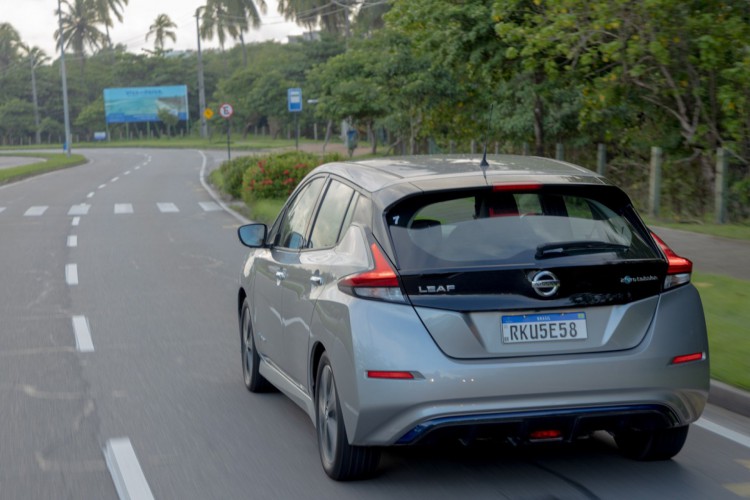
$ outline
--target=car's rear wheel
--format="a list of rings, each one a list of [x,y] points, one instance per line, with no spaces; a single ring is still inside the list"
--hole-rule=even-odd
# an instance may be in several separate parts
[[[380,456],[380,450],[372,447],[353,446],[349,444],[346,433],[339,398],[333,373],[330,362],[327,356],[323,354],[317,371],[315,396],[316,410],[316,430],[320,457],[325,472],[333,479],[340,481],[359,479],[372,475],[378,467]]]
[[[615,434],[615,441],[621,453],[626,457],[637,460],[646,461],[668,460],[680,452],[686,440],[689,426],[685,426],[648,431],[623,431]]]
[[[241,325],[241,342],[244,383],[248,390],[255,393],[262,392],[267,392],[272,389],[271,385],[259,372],[260,358],[255,347],[253,331],[248,301],[246,299],[243,304],[240,323]]]

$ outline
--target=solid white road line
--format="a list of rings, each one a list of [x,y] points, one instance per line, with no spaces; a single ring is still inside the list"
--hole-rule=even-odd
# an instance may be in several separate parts
[[[117,214],[133,214],[133,208],[132,204],[129,204],[125,203],[123,204],[115,204],[114,207],[114,213]]]
[[[78,226],[80,223],[80,217],[74,217],[72,220],[72,226]]]
[[[77,235],[69,235],[67,239],[67,246],[71,248],[75,248],[78,244],[78,240]]]
[[[24,216],[40,216],[44,214],[44,213],[48,208],[48,206],[31,206],[24,214]]]
[[[118,495],[121,500],[129,499],[150,500],[154,498],[131,443],[128,438],[118,438],[108,440],[104,449],[105,460],[109,471],[112,477]]]
[[[66,283],[71,286],[77,285],[79,284],[77,264],[67,264],[65,269]]]
[[[80,316],[73,316],[72,321],[76,343],[77,352],[93,352],[94,348],[87,317],[78,315]]]
[[[701,418],[693,424],[697,426],[719,435],[723,437],[748,448],[750,448],[750,437],[725,427],[705,418]]]

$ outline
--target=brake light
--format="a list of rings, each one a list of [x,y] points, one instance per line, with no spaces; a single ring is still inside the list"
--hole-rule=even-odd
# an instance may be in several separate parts
[[[372,243],[370,247],[374,265],[370,270],[351,275],[339,281],[338,286],[342,291],[359,297],[394,302],[406,302],[401,290],[400,283],[397,275],[380,248],[376,243]]]
[[[511,191],[518,192],[531,191],[535,191],[540,189],[542,185],[541,183],[509,183],[505,184],[495,184],[492,186],[493,192],[504,192]]]
[[[548,430],[539,430],[531,432],[529,438],[534,441],[541,440],[558,440],[562,438],[562,431],[554,429],[550,429]]]
[[[672,359],[672,364],[681,364],[696,361],[700,361],[705,359],[705,355],[702,351],[698,353],[696,353],[685,355],[677,356]]]
[[[690,283],[693,264],[690,260],[679,256],[660,238],[655,233],[651,232],[652,236],[659,245],[667,258],[668,264],[667,275],[664,282],[664,290],[678,286]]]

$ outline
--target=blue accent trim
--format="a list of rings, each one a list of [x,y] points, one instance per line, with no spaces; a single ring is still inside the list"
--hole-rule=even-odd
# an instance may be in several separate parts
[[[629,405],[625,406],[611,406],[587,408],[557,409],[467,415],[440,417],[426,421],[417,425],[399,439],[395,444],[400,445],[405,445],[413,443],[431,431],[443,427],[454,427],[496,423],[501,424],[535,418],[554,417],[569,417],[606,416],[635,414],[647,412],[655,412],[666,416],[672,422],[677,422],[678,420],[671,410],[661,405]]]

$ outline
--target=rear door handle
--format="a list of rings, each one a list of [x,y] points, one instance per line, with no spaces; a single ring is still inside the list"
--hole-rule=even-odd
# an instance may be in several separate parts
[[[315,275],[310,277],[310,281],[313,285],[317,286],[321,286],[323,283],[323,279],[322,277],[318,275]]]
[[[275,273],[275,276],[277,280],[277,284],[281,281],[285,280],[287,276],[286,272],[284,270],[280,270]]]

